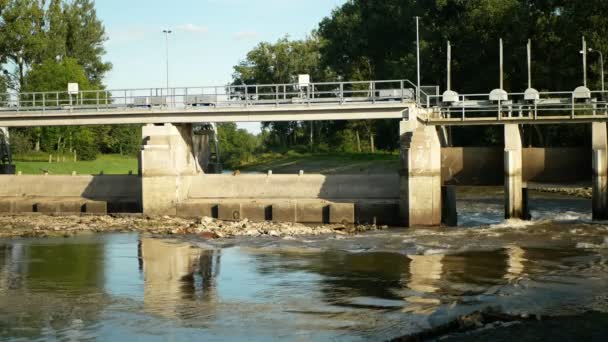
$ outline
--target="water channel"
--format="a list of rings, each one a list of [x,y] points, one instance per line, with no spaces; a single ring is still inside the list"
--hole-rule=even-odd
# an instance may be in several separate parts
[[[352,236],[215,240],[210,241],[194,237],[164,239],[138,234],[92,234],[63,239],[15,239],[0,241],[0,340],[16,340],[200,341],[336,340],[340,341],[385,340],[426,330],[477,310],[495,306],[505,313],[558,316],[608,313],[608,224],[591,222],[589,200],[535,194],[532,206],[535,222],[503,222],[500,193],[487,192],[482,195],[463,194],[458,202],[462,227],[449,229],[393,229]]]

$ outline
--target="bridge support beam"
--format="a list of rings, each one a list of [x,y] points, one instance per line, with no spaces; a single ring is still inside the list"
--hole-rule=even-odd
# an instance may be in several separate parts
[[[143,145],[140,157],[140,174],[142,178],[142,201],[143,213],[149,215],[176,215],[177,204],[187,198],[189,188],[190,176],[203,173],[197,155],[200,144],[196,143],[197,138],[192,133],[192,125],[188,124],[180,125],[166,124],[162,125],[145,125],[142,131]]]
[[[438,133],[434,126],[424,126],[411,120],[401,122],[400,126],[401,144],[400,167],[400,210],[402,217],[402,221],[407,227],[420,226],[441,226],[442,216],[441,191],[441,147]]]
[[[504,180],[505,208],[505,219],[527,219],[529,215],[525,212],[526,206],[524,205],[523,182],[522,178],[523,160],[522,137],[518,124],[504,124],[504,131],[505,148],[504,155]]]
[[[592,123],[592,146],[593,152],[592,156],[593,164],[593,188],[592,211],[593,220],[604,220],[608,219],[608,144],[607,123]]]

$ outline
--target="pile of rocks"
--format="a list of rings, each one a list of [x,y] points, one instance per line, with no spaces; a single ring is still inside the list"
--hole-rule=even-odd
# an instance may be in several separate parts
[[[245,219],[237,222],[222,221],[207,217],[195,219],[184,219],[166,216],[162,217],[149,217],[141,215],[93,216],[53,216],[31,215],[19,215],[17,216],[0,216],[0,237],[29,237],[70,236],[85,232],[144,232],[161,235],[195,235],[207,238],[226,238],[240,236],[258,237],[263,236],[280,237],[310,235],[335,234],[350,234],[379,229],[375,226],[323,225],[308,225],[293,223],[251,222]],[[385,226],[380,229],[388,228]]]

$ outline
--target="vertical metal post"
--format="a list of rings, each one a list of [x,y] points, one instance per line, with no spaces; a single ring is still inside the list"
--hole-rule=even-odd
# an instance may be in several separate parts
[[[375,103],[376,101],[376,95],[375,86],[375,82],[371,81],[373,82],[370,82],[371,93],[372,97],[372,103]]]
[[[532,88],[532,68],[531,70],[532,57],[531,40],[528,40],[527,49],[527,54],[528,74],[528,88]]]
[[[43,112],[45,111],[46,101],[46,97],[45,93],[42,93],[42,103],[43,101],[42,108]]]
[[[169,94],[169,46],[169,36],[172,32],[172,31],[167,29],[162,31],[165,33],[166,43],[166,79],[167,97]]]
[[[499,42],[500,66],[500,89],[503,90],[504,88],[504,82],[503,71],[504,63],[503,46],[503,42],[502,37]]]
[[[587,46],[585,37],[583,35],[582,39],[582,43],[583,67],[583,84],[586,88],[587,86]]]
[[[449,40],[447,43],[447,90],[450,91],[451,89],[451,44]]]
[[[245,85],[245,106],[248,106],[248,97],[249,99],[248,92],[248,87],[249,86]]]
[[[419,25],[419,21],[420,17],[416,16],[416,33],[417,55],[417,85],[416,100],[419,104],[420,102],[420,97],[421,79],[421,75],[420,48],[420,44]]]

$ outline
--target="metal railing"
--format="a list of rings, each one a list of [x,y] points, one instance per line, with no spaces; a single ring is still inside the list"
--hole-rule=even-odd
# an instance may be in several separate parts
[[[545,119],[558,120],[569,120],[583,117],[608,116],[608,92],[592,91],[583,94],[576,92],[539,92],[536,99],[526,99],[526,93],[507,93],[507,100],[490,100],[490,94],[472,94],[458,95],[458,100],[454,102],[444,103],[441,96],[429,96],[429,101],[424,107],[431,109],[431,113],[427,115],[427,119],[438,122],[442,121],[451,122],[458,121],[462,122],[488,120],[504,121],[515,120],[541,120]]]
[[[142,109],[147,108],[152,110],[175,109],[189,109],[204,107],[220,108],[225,107],[280,106],[303,105],[377,103],[414,101],[418,103],[429,103],[432,96],[421,90],[421,99],[416,99],[416,86],[408,80],[383,80],[377,81],[332,82],[311,83],[304,86],[297,84],[274,84],[234,85],[202,87],[154,88],[106,90],[87,90],[72,94],[65,91],[51,92],[36,92],[12,94],[0,94],[0,112],[27,112],[66,111],[72,112],[89,110],[132,109]]]

